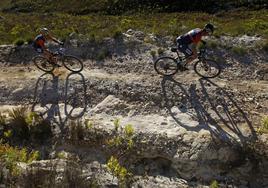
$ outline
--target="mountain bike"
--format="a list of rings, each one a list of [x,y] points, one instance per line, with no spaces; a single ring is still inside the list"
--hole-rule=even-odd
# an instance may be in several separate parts
[[[178,51],[178,48],[173,47],[170,51],[175,52],[177,53],[177,57],[175,58],[168,56],[159,57],[154,63],[154,68],[158,74],[160,74],[166,76],[170,76],[175,74],[180,70],[184,70],[187,63],[186,64],[187,57],[181,57]],[[195,62],[194,67],[194,71],[200,76],[204,78],[213,78],[218,76],[221,72],[221,67],[216,61],[209,59],[206,58],[207,50],[205,42],[203,42],[204,46],[198,53],[198,61]]]
[[[60,64],[59,66],[58,62],[62,62],[63,66],[67,69],[73,72],[77,73],[83,70],[83,65],[82,61],[78,58],[74,56],[65,54],[66,49],[61,47],[54,53],[53,52],[53,56],[50,58],[49,59],[41,55],[35,56],[32,60],[37,67],[41,70],[45,72],[52,72],[56,67],[60,67]]]

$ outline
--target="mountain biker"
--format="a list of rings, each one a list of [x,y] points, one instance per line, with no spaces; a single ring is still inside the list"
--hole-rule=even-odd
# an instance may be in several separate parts
[[[53,53],[45,46],[45,42],[48,41],[53,41],[61,45],[64,43],[55,38],[51,35],[49,30],[46,28],[41,28],[39,33],[34,40],[33,45],[34,49],[39,53],[43,53],[45,57],[49,60],[53,57]]]
[[[192,30],[185,34],[180,36],[176,39],[178,50],[183,53],[184,53],[187,58],[185,65],[197,58],[197,44],[202,41],[202,37],[205,36],[210,35],[212,34],[214,30],[214,26],[210,23],[207,23],[203,29],[197,28]],[[186,71],[188,69],[184,67]]]

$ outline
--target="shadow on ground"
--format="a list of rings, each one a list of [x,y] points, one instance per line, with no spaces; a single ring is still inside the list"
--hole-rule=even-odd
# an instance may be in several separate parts
[[[213,138],[219,139],[229,144],[240,141],[242,144],[246,144],[250,140],[256,140],[256,134],[251,122],[248,118],[247,115],[239,105],[239,103],[236,99],[236,94],[226,90],[210,80],[206,79],[199,79],[199,81],[189,86],[184,85],[170,77],[164,77],[161,83],[165,106],[170,114],[177,124],[185,128],[186,130],[198,132],[202,130],[208,130],[211,134]],[[191,121],[184,121],[184,117],[188,117],[193,123],[188,123]]]
[[[45,73],[39,77],[36,83],[32,108],[32,111],[38,112],[45,119],[54,124],[58,125],[61,131],[63,131],[68,120],[74,120],[82,117],[87,109],[87,105],[89,100],[86,94],[86,90],[85,79],[82,73],[72,73],[68,74],[65,80],[60,80],[59,76],[56,76],[52,73]],[[65,84],[61,84],[62,81]]]

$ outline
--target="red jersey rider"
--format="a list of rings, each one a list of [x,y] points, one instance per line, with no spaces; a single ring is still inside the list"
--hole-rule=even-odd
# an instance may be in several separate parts
[[[205,25],[206,26],[202,29],[198,28],[192,30],[185,34],[180,36],[176,39],[178,48],[178,50],[185,54],[185,55],[187,58],[185,65],[186,64],[192,61],[197,58],[197,44],[202,41],[202,36],[206,36],[212,34],[214,30],[214,26],[211,24],[209,23]]]
[[[42,28],[41,30],[40,28],[40,33],[34,40],[33,47],[34,45],[35,50],[39,53],[43,53],[46,58],[50,60],[53,55],[53,53],[45,46],[45,42],[48,41],[53,41],[57,43],[62,45],[63,43],[52,36],[47,28]]]

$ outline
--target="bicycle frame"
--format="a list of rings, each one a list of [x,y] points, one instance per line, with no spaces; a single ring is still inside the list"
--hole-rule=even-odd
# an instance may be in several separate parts
[[[64,48],[59,48],[58,51],[57,49],[55,53],[53,53],[52,60],[53,61],[56,63],[61,59],[63,59],[64,58],[66,49]],[[50,60],[51,62],[51,59]]]
[[[176,51],[177,57],[175,58],[178,62],[179,63],[185,63],[184,65],[186,65],[186,61],[189,57],[192,57],[190,56],[186,57],[180,56],[178,49],[176,47]],[[196,57],[200,60],[204,59],[205,57],[206,49],[205,47],[201,49],[200,49],[198,53],[198,57]]]

